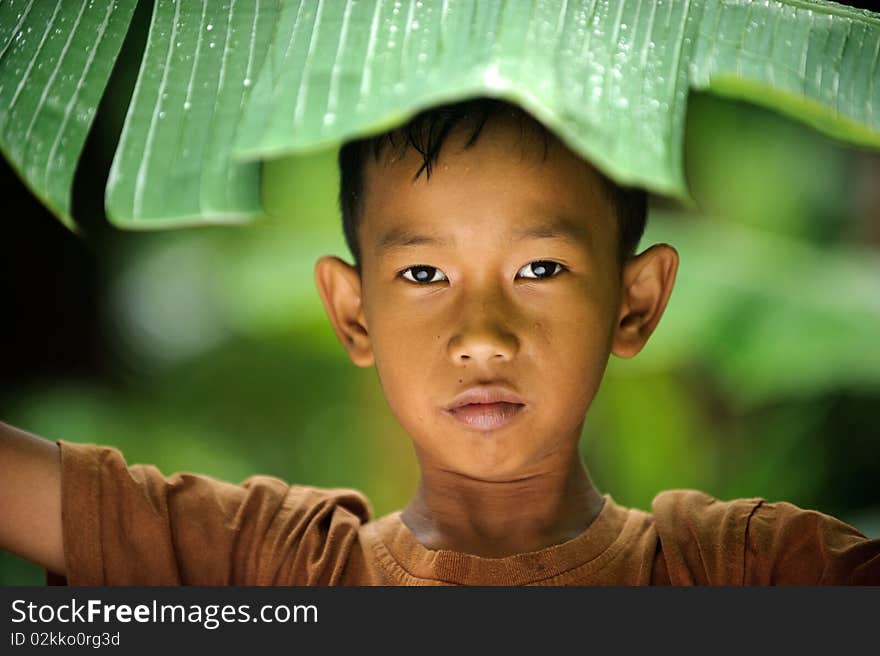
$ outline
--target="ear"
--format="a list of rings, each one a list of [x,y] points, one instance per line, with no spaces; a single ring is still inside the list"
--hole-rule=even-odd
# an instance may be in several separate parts
[[[617,324],[614,332],[612,344],[612,353],[622,358],[629,358],[640,352],[659,322],[671,294],[679,262],[678,253],[674,248],[666,244],[656,244],[637,256],[628,259],[622,272],[621,305]]]
[[[317,288],[326,312],[336,335],[354,364],[361,367],[370,367],[374,362],[370,339],[362,306],[361,279],[357,269],[335,256],[324,256],[318,259],[314,268],[314,275]]]

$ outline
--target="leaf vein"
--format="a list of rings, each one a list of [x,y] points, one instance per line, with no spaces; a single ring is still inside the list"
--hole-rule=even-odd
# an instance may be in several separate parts
[[[347,2],[343,15],[343,20],[340,37],[332,68],[331,73],[325,117],[326,122],[328,115],[335,119],[335,114],[337,109],[338,99],[341,64],[346,43],[352,5],[352,2]]]
[[[170,39],[168,45],[159,88],[157,94],[157,101],[153,108],[145,142],[144,151],[138,167],[135,182],[133,212],[134,218],[139,218],[143,209],[143,197],[146,184],[146,178],[152,154],[152,150],[156,129],[158,116],[162,105],[162,94],[167,84],[168,74],[177,31],[181,2],[174,2],[175,8]],[[158,4],[155,9],[158,16],[159,9]],[[151,25],[150,34],[153,30]]]
[[[361,103],[368,95],[370,90],[371,82],[372,65],[374,58],[375,45],[378,29],[378,23],[383,0],[377,0],[371,24],[369,41],[366,55],[363,62],[361,84],[360,89]],[[445,10],[445,0],[444,1],[444,12]]]
[[[82,4],[73,26],[67,38],[53,70],[47,82],[44,87],[36,108],[32,114],[31,120],[25,133],[24,140],[25,143],[30,143],[32,131],[38,117],[43,111],[47,97],[69,48],[86,7],[86,1],[83,0]]]
[[[37,50],[30,60],[27,68],[8,106],[8,111],[11,112],[27,82],[31,71],[39,58],[39,55],[59,10],[62,2],[58,2],[54,12],[48,24],[38,45]]]
[[[315,59],[315,50],[321,25],[321,16],[324,5],[324,0],[319,0],[308,49],[303,67],[301,83],[294,112],[293,122],[294,128],[299,127],[308,97],[309,87],[309,77],[311,66]]]
[[[109,23],[109,19],[115,8],[115,3],[108,2],[104,18],[99,28],[96,41],[93,45],[86,62],[82,73],[78,80],[76,88],[66,107],[62,121],[57,133],[48,157],[44,173],[44,186],[48,188],[49,173],[62,135],[66,129],[67,124],[83,87],[85,78],[90,70],[96,54],[102,42]]]
[[[20,31],[30,12],[34,4],[35,0],[31,0],[22,14],[19,20],[13,29],[10,34],[12,35],[3,46],[0,50],[0,61],[4,57],[8,48],[15,39],[15,34]]]

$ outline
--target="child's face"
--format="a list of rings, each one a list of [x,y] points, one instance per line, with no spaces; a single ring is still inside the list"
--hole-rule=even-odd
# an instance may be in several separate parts
[[[506,480],[538,473],[576,448],[586,412],[596,393],[612,349],[626,357],[641,349],[637,319],[624,330],[620,320],[633,308],[621,298],[625,277],[617,260],[616,214],[593,167],[552,138],[543,162],[543,141],[529,127],[521,134],[518,124],[507,117],[488,121],[474,146],[461,150],[469,131],[453,133],[444,145],[429,181],[424,172],[415,183],[411,179],[423,160],[411,147],[399,162],[386,150],[379,164],[368,156],[364,174],[364,200],[360,231],[362,277],[337,258],[322,258],[315,269],[318,285],[335,330],[357,365],[375,365],[389,406],[414,443],[423,469],[427,464],[485,480]],[[525,404],[507,424],[495,429],[471,428],[446,411],[455,396],[477,384],[497,384],[515,391]]]

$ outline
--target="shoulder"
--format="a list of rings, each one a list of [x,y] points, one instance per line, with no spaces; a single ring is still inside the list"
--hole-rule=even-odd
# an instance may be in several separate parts
[[[656,518],[697,519],[704,521],[708,519],[725,524],[740,521],[743,517],[747,518],[752,511],[765,500],[761,497],[744,498],[727,501],[720,500],[702,491],[691,489],[677,489],[664,491],[656,495],[652,502],[652,510]]]
[[[61,450],[62,466],[71,481],[101,489],[100,482],[115,489],[136,489],[147,496],[215,504],[222,506],[230,504],[238,506],[246,499],[250,505],[276,505],[291,510],[301,510],[308,507],[338,507],[365,523],[372,515],[371,503],[361,491],[346,487],[319,487],[301,484],[291,484],[280,478],[268,475],[253,475],[238,484],[209,475],[185,471],[165,475],[155,464],[129,464],[118,448],[101,445],[77,443],[58,440]]]
[[[822,512],[801,508],[789,502],[771,502],[759,497],[722,501],[698,490],[670,490],[657,495],[652,504],[658,534],[673,583],[676,577],[681,584],[715,584],[738,585],[866,583],[880,582],[880,540],[870,540],[850,525]]]
[[[366,495],[352,488],[290,484],[276,476],[256,475],[237,483],[187,471],[164,475],[154,464],[128,464],[120,451],[112,447],[62,442],[62,515],[68,566],[75,563],[73,581],[106,584],[110,581],[146,584],[179,583],[210,584],[244,584],[333,582],[339,579],[346,557],[357,539],[359,527],[373,515]]]
[[[751,516],[746,537],[746,583],[754,584],[880,584],[880,539],[869,539],[854,527],[828,514],[815,510],[801,508],[789,502],[762,502]]]
[[[698,490],[670,490],[659,493],[651,502],[654,521],[669,574],[670,582],[674,585],[735,585],[742,582],[745,531],[752,512],[763,500],[759,498],[722,501]]]
[[[368,523],[373,515],[371,503],[364,493],[357,489],[345,487],[322,487],[300,484],[290,484],[279,478],[266,475],[256,475],[248,478],[237,486],[252,496],[264,496],[278,500],[280,506],[289,512],[299,513],[306,512],[314,514],[322,509],[340,514],[353,524]]]

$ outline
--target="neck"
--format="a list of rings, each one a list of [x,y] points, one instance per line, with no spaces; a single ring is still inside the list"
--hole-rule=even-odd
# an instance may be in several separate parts
[[[495,558],[540,550],[575,538],[590,526],[603,507],[604,499],[595,487],[575,448],[563,467],[524,478],[502,482],[477,480],[458,473],[422,464],[422,476],[416,494],[401,514],[401,519],[424,547],[435,550],[448,550]]]

